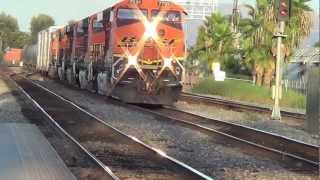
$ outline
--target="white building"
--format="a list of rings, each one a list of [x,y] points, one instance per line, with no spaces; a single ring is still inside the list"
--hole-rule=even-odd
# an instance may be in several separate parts
[[[202,25],[207,16],[209,16],[214,12],[217,10],[217,0],[171,0],[174,2],[183,6],[188,14],[184,27],[187,38],[187,43],[188,47],[190,47],[196,43],[197,36],[199,27]]]
[[[187,19],[200,20],[204,20],[206,16],[210,16],[217,8],[217,0],[171,0],[174,2],[179,4],[184,7],[188,15]]]

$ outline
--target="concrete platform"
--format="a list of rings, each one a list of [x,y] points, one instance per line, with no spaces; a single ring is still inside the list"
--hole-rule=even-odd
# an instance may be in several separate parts
[[[21,124],[13,123],[2,123],[0,126],[0,179],[3,180],[74,180],[76,179],[66,166],[57,153],[42,134],[38,128],[34,125],[19,123]]]

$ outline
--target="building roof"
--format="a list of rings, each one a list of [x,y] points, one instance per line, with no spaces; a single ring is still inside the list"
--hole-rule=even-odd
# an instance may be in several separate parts
[[[320,63],[320,48],[302,48],[298,50],[297,50],[292,57],[290,62],[295,63]]]

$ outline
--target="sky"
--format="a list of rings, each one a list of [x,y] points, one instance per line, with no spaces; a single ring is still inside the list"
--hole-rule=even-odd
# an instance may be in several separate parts
[[[29,26],[31,18],[41,13],[47,14],[53,17],[56,21],[56,25],[61,25],[65,24],[70,20],[78,20],[102,10],[105,9],[118,0],[0,0],[0,12],[4,12],[18,18],[19,26],[22,31],[31,31]],[[319,0],[311,0],[310,5],[319,12]],[[218,3],[232,3],[234,0],[218,0]],[[255,2],[255,0],[240,0],[240,3],[250,3]]]

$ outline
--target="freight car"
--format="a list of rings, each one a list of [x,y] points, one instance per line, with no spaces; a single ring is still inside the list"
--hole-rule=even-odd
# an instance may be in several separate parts
[[[22,64],[21,60],[22,54],[22,49],[15,48],[11,48],[11,49],[6,50],[4,55],[3,58],[3,59],[7,65],[12,66],[21,66]]]
[[[101,94],[114,97],[128,103],[169,105],[176,101],[182,89],[182,84],[184,73],[184,68],[182,64],[186,54],[186,46],[184,33],[182,24],[185,11],[179,6],[169,1],[153,0],[123,0],[111,7],[77,22],[55,30],[51,29],[39,33],[37,69],[41,71],[47,71],[52,76],[57,76],[60,80],[77,85],[81,88],[93,90]]]
[[[24,46],[22,56],[23,66],[31,70],[35,70],[37,55],[37,45],[35,44],[33,45],[28,45]]]

